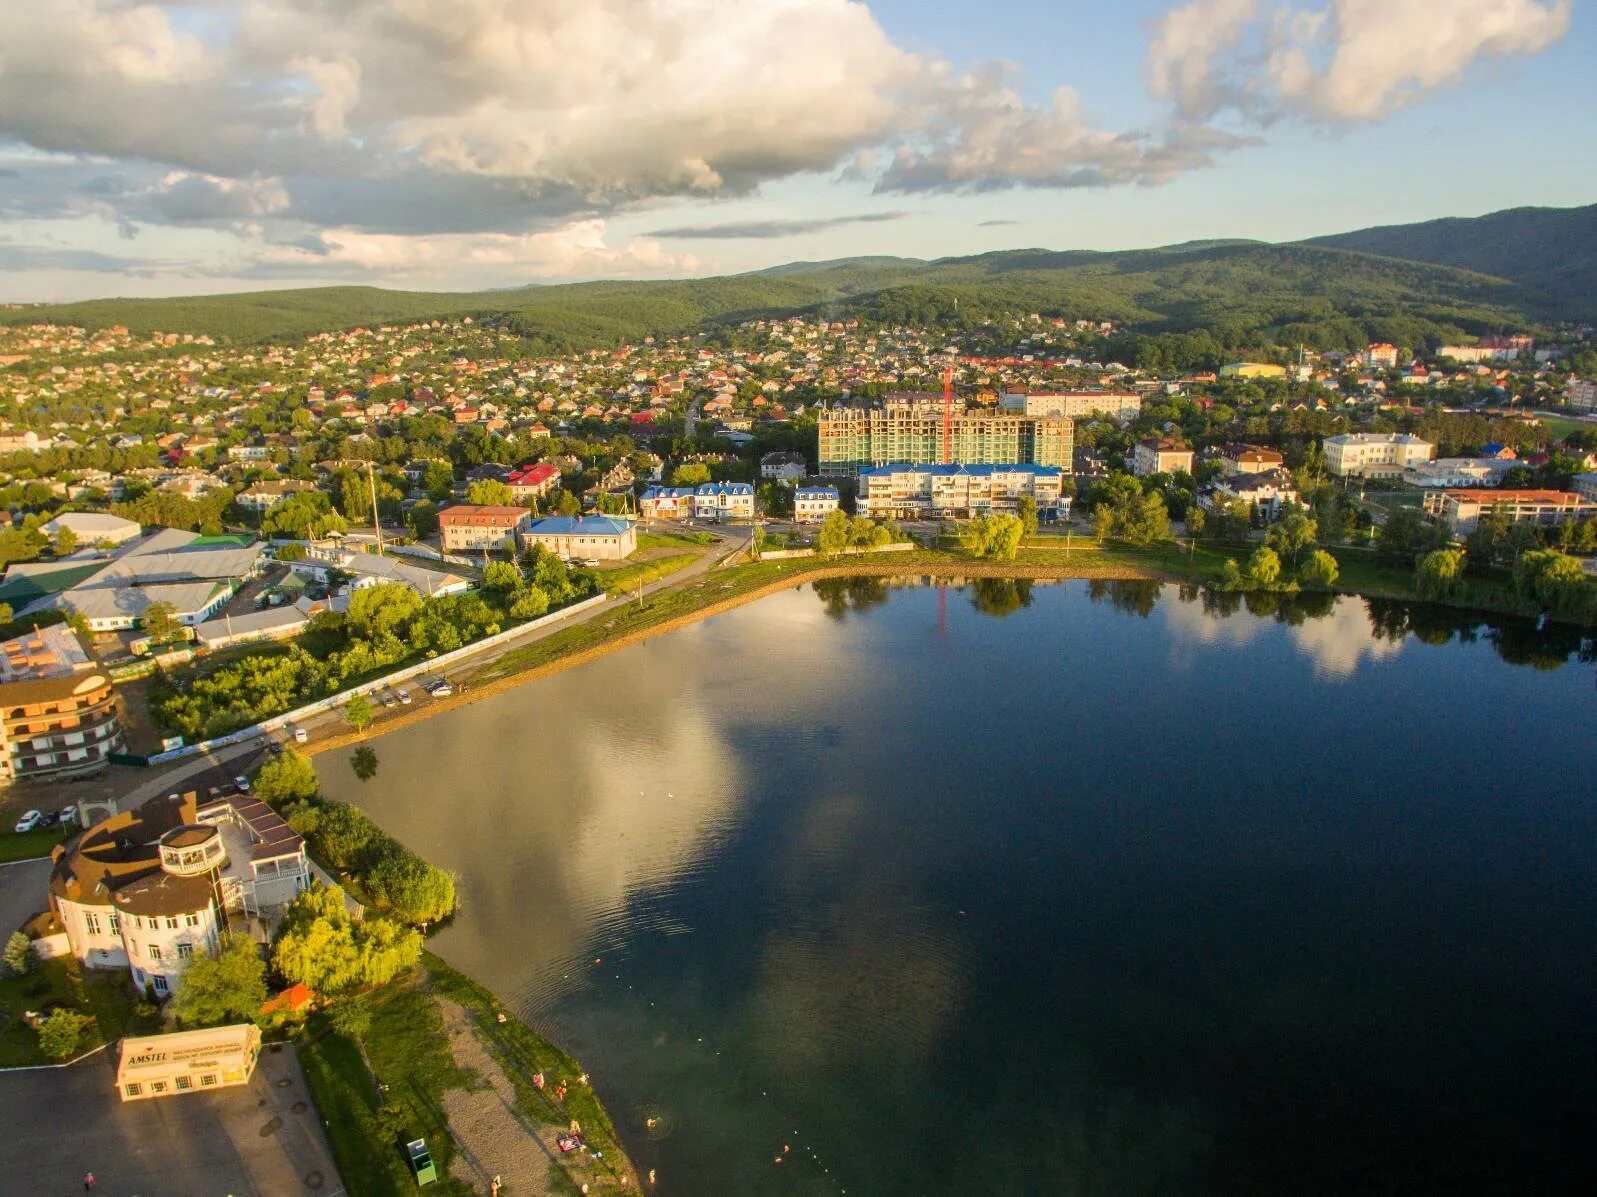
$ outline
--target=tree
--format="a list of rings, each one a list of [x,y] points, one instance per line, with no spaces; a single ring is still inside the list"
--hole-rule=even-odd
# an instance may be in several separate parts
[[[1436,526],[1427,521],[1418,510],[1408,507],[1400,507],[1388,514],[1379,531],[1379,546],[1387,551],[1422,553],[1441,546],[1445,539],[1445,534]]]
[[[558,488],[551,495],[551,506],[556,515],[569,517],[579,515],[581,511],[581,504],[577,497],[564,488]]]
[[[78,546],[78,537],[71,527],[63,525],[58,530],[55,543],[55,550],[58,556],[66,556],[73,552]]]
[[[255,794],[263,801],[273,805],[308,800],[315,797],[319,791],[319,780],[311,761],[293,749],[286,749],[279,754],[269,759],[261,768],[255,779]]]
[[[1462,592],[1466,555],[1458,549],[1445,548],[1431,551],[1420,558],[1416,566],[1414,586],[1416,592],[1421,598],[1440,601],[1453,598]]]
[[[1316,521],[1299,509],[1284,515],[1270,527],[1266,535],[1266,544],[1281,557],[1288,558],[1295,567],[1303,551],[1315,543],[1318,530]]]
[[[334,509],[328,496],[320,491],[302,491],[289,495],[272,506],[263,517],[260,529],[265,536],[299,539],[316,539],[336,532],[341,533],[347,530],[348,522]]]
[[[351,1039],[359,1039],[369,1032],[372,1019],[372,1012],[368,1002],[355,998],[349,998],[335,1004],[329,1011],[328,1018],[333,1030],[339,1034]]]
[[[273,968],[291,983],[301,983],[325,995],[336,995],[359,987],[382,985],[420,959],[421,935],[388,918],[370,914],[358,924],[352,920],[346,907],[342,888],[314,884],[291,902],[281,923],[273,949]]]
[[[164,644],[176,638],[179,634],[181,626],[176,617],[175,607],[170,602],[156,601],[148,605],[142,614],[140,622],[142,631],[147,635],[153,644]]]
[[[44,1053],[52,1059],[65,1060],[76,1052],[83,1032],[90,1020],[85,1016],[64,1008],[57,1008],[40,1025],[38,1030],[40,1046]]]
[[[1017,514],[1022,524],[1023,537],[1032,537],[1037,534],[1039,523],[1037,502],[1034,496],[1029,494],[1020,496],[1017,506]]]
[[[685,462],[675,467],[672,474],[671,485],[678,487],[695,487],[710,481],[710,471],[707,464],[700,462]]]
[[[1206,514],[1205,509],[1193,503],[1187,510],[1185,520],[1186,533],[1197,538],[1203,534],[1206,522]]]
[[[351,597],[346,613],[346,622],[352,633],[367,640],[386,635],[402,636],[404,630],[423,608],[424,600],[413,588],[399,582],[385,582],[357,590]]]
[[[473,505],[506,506],[514,506],[514,499],[511,490],[506,483],[492,479],[480,479],[469,484],[466,494],[466,502]]]
[[[1023,530],[1021,519],[1006,513],[981,515],[967,522],[960,536],[962,546],[974,557],[1004,561],[1013,560],[1018,552]]]
[[[1333,555],[1322,549],[1317,549],[1303,565],[1299,571],[1299,580],[1304,584],[1314,588],[1323,590],[1328,589],[1335,583],[1339,575],[1339,563]]]
[[[32,942],[22,930],[13,931],[6,942],[3,954],[3,963],[6,973],[13,976],[23,976],[31,970],[33,962]]]
[[[1267,588],[1277,585],[1281,572],[1281,565],[1277,552],[1266,546],[1260,546],[1250,557],[1244,570],[1244,577],[1249,584]]]
[[[484,571],[484,584],[487,589],[497,592],[505,593],[517,590],[523,582],[522,575],[514,564],[496,561],[488,564]]]
[[[374,853],[373,846],[382,840],[382,833],[364,812],[341,802],[330,802],[321,807],[314,830],[315,848],[336,869],[347,872],[358,871]]]
[[[451,496],[454,483],[454,474],[449,464],[443,461],[434,460],[428,462],[422,474],[421,486],[427,496],[435,502],[443,502]]]
[[[508,609],[512,618],[523,621],[539,618],[549,610],[550,602],[548,594],[538,586],[532,585],[516,591]]]
[[[348,725],[354,730],[358,732],[362,731],[370,725],[374,716],[374,711],[368,698],[364,695],[355,695],[346,704],[344,710],[344,717]]]
[[[425,862],[401,848],[384,856],[364,879],[367,888],[379,905],[404,922],[411,924],[431,923],[446,917],[454,911],[456,904],[456,884],[454,875]]]
[[[185,969],[171,1007],[172,1016],[179,1025],[190,1027],[214,1026],[234,1022],[248,1022],[256,1019],[266,998],[265,965],[254,941],[247,936],[230,934],[224,937],[217,957],[202,956],[192,960]]]
[[[819,553],[826,557],[834,556],[847,547],[849,539],[849,516],[839,509],[829,512],[822,522],[816,536],[816,546]]]
[[[1515,591],[1546,609],[1562,614],[1580,615],[1596,604],[1597,588],[1587,581],[1577,560],[1554,549],[1538,549],[1525,552],[1513,568]]]
[[[412,535],[418,539],[425,539],[438,533],[439,527],[438,508],[431,501],[423,500],[417,502],[406,514],[406,524]]]

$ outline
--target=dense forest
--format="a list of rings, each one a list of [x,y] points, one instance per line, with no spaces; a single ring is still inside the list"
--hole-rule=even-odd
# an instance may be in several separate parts
[[[1201,242],[1159,249],[1111,252],[1020,250],[930,261],[878,257],[790,265],[733,277],[649,282],[598,282],[471,293],[400,292],[368,287],[311,288],[224,296],[37,305],[0,311],[0,323],[55,322],[206,334],[240,344],[368,324],[464,315],[504,321],[537,351],[553,353],[723,326],[759,316],[798,314],[951,328],[1022,313],[1113,320],[1130,334],[1169,346],[1166,356],[1201,361],[1241,351],[1355,348],[1374,338],[1422,349],[1456,338],[1523,329],[1538,320],[1577,319],[1589,312],[1593,289],[1578,283],[1578,268],[1556,295],[1515,277],[1513,249],[1476,256],[1501,268],[1491,273],[1400,258],[1397,230],[1373,230],[1336,239],[1354,245]],[[1536,240],[1552,216],[1588,220],[1597,209],[1499,214],[1525,225],[1516,242],[1510,222],[1490,225],[1496,246],[1535,241],[1539,261],[1578,261],[1591,250]],[[1437,239],[1408,226],[1418,253]]]

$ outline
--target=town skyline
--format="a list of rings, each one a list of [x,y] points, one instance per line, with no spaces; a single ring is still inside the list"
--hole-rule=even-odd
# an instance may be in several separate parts
[[[1125,249],[1224,237],[1287,241],[1382,224],[1590,201],[1597,168],[1569,153],[1564,133],[1591,103],[1593,87],[1582,67],[1594,40],[1586,10],[1565,0],[1385,4],[1376,23],[1360,0],[1311,5],[1222,0],[1039,12],[1016,0],[986,6],[980,21],[956,5],[797,0],[765,5],[569,5],[548,0],[399,12],[375,0],[353,6],[345,28],[304,37],[316,15],[302,5],[124,5],[88,0],[74,6],[29,8],[0,17],[12,55],[0,76],[0,301],[207,293],[354,282],[406,289],[462,290],[606,278],[704,277],[870,253],[932,259],[1016,248]],[[1483,170],[1481,146],[1497,143],[1561,170]],[[554,41],[592,53],[553,56]]]

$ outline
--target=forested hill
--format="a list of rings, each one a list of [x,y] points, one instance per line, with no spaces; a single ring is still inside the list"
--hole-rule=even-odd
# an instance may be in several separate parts
[[[1524,289],[1531,312],[1545,318],[1597,319],[1597,204],[1576,208],[1518,208],[1474,218],[1448,218],[1407,225],[1384,226],[1310,239],[1311,244],[1474,270],[1513,281]]]
[[[1000,315],[1032,313],[1112,320],[1139,334],[1194,333],[1228,352],[1258,346],[1360,347],[1371,338],[1409,345],[1522,328],[1532,319],[1555,317],[1526,288],[1503,277],[1310,244],[1276,245],[1248,242],[1202,242],[1159,249],[1111,252],[1022,250],[932,261],[878,257],[803,264],[729,277],[651,282],[601,282],[470,293],[399,292],[367,287],[314,288],[195,298],[95,301],[0,310],[0,323],[47,321],[207,334],[239,343],[370,324],[465,314],[504,320],[540,351],[563,351],[731,324],[751,317],[800,314],[953,327]]]

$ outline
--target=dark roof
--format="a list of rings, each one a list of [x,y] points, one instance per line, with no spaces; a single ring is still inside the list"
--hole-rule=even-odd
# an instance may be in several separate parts
[[[196,806],[193,793],[182,797],[162,796],[89,827],[66,847],[53,868],[49,887],[52,895],[80,904],[110,906],[116,894],[148,875],[161,872],[158,842],[162,835],[195,821]],[[198,879],[208,890],[209,884],[202,878]],[[142,909],[132,909],[132,913],[147,913]]]

